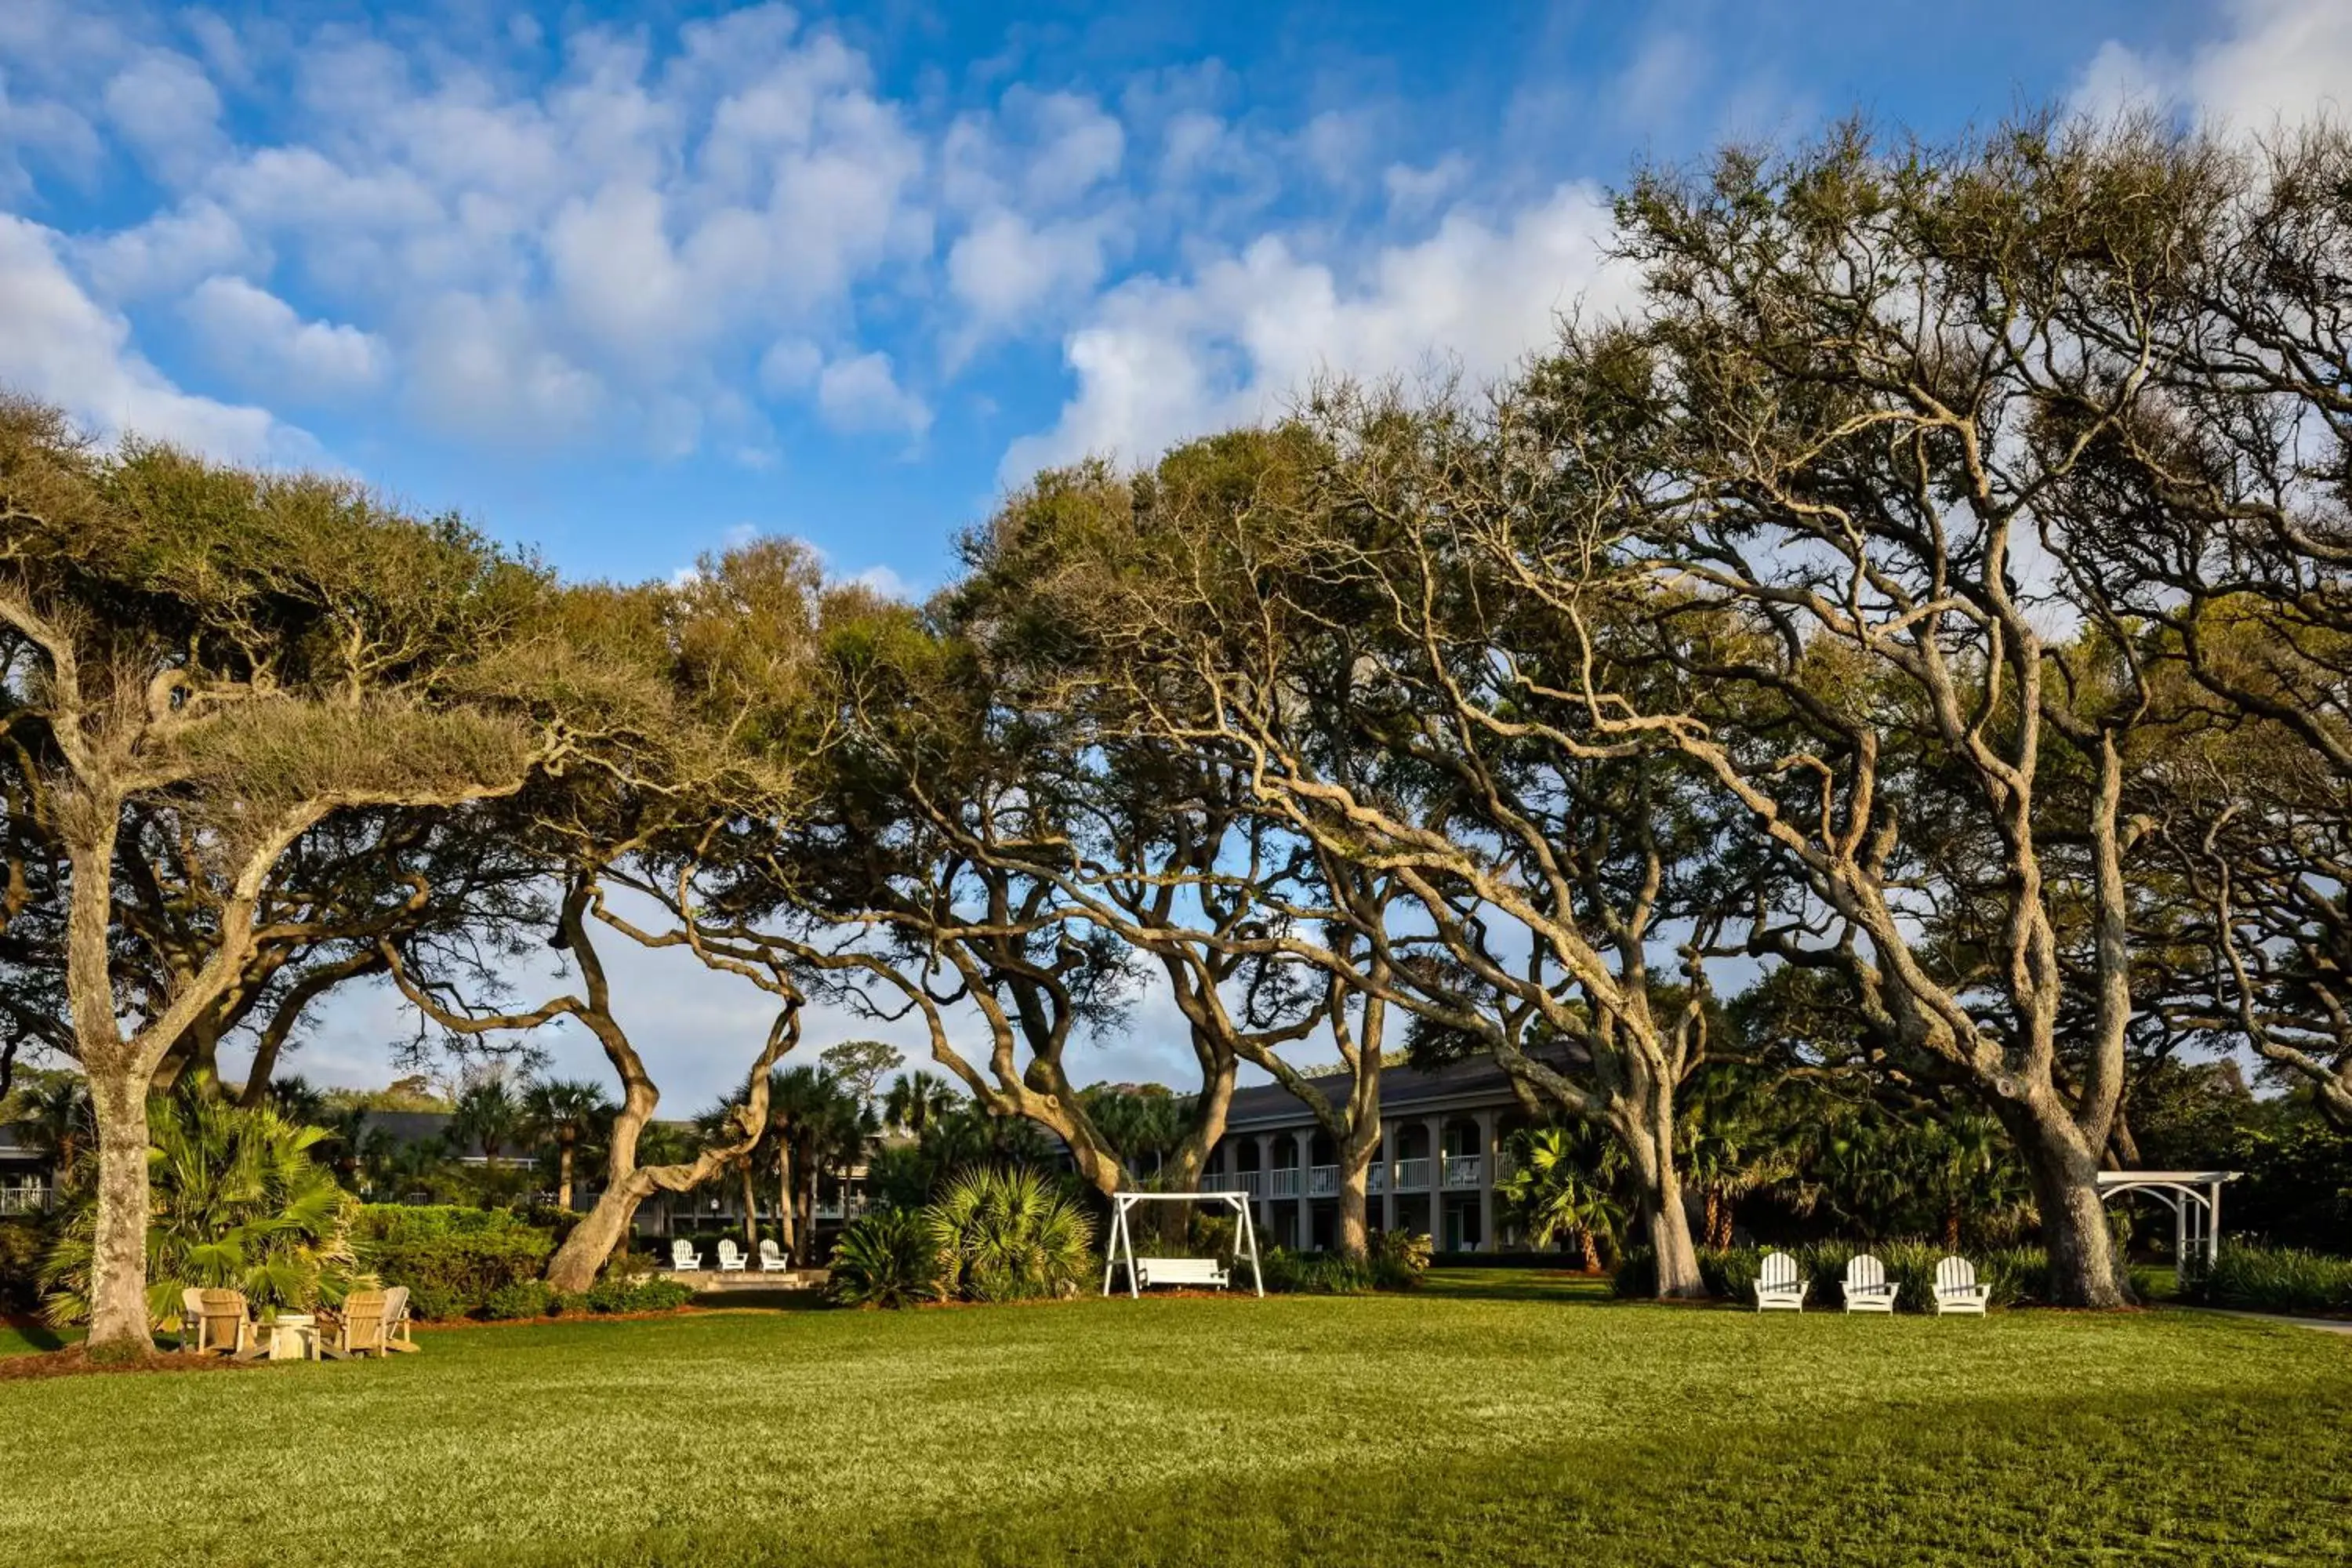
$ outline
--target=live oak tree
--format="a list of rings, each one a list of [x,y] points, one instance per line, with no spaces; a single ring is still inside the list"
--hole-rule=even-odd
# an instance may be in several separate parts
[[[1533,1096],[1605,1122],[1626,1145],[1664,1292],[1695,1294],[1701,1285],[1673,1163],[1673,1089],[1704,1053],[1703,1012],[1695,1005],[1660,1014],[1651,971],[1662,941],[1695,973],[1710,941],[1717,881],[1691,871],[1717,843],[1683,767],[1632,738],[1594,734],[1580,704],[1544,684],[1587,657],[1547,608],[1478,575],[1486,563],[1461,543],[1462,512],[1508,494],[1510,447],[1441,397],[1424,404],[1333,386],[1286,426],[1204,440],[1130,479],[1096,468],[1049,479],[1096,494],[1087,548],[1072,550],[1055,592],[1105,651],[1093,679],[1122,694],[1139,731],[1243,759],[1254,805],[1324,868],[1284,929],[1257,942],[1339,983],[1352,1005],[1368,997],[1474,1036]],[[1530,1029],[1576,1045],[1577,1064],[1527,1050]],[[1351,1145],[1377,1133],[1377,1112],[1347,1125]]]
[[[568,589],[551,611],[569,643],[609,668],[635,670],[646,710],[622,742],[600,746],[592,763],[539,781],[499,807],[499,831],[563,886],[551,943],[565,954],[579,984],[524,1009],[487,1006],[444,976],[415,970],[416,944],[385,942],[381,953],[405,995],[440,1026],[471,1039],[531,1030],[565,1018],[584,1026],[604,1054],[623,1091],[604,1138],[605,1167],[598,1200],[551,1258],[547,1279],[559,1290],[584,1290],[630,1231],[637,1208],[656,1192],[688,1193],[751,1157],[768,1128],[770,1068],[798,1042],[805,995],[800,979],[769,952],[723,952],[700,940],[689,894],[704,849],[739,816],[772,823],[793,817],[803,773],[828,745],[826,715],[811,700],[817,637],[828,605],[820,573],[804,545],[762,538],[699,562],[697,571],[675,584]],[[779,1010],[746,1074],[747,1092],[712,1119],[711,1136],[688,1157],[640,1163],[639,1149],[659,1102],[659,1089],[645,1057],[620,1019],[597,933],[606,930],[652,950],[676,950],[764,991]],[[681,917],[667,926],[621,914],[607,900],[608,889],[625,889]]]
[[[261,902],[279,860],[303,836],[341,812],[451,805],[517,791],[535,770],[561,767],[579,742],[563,699],[586,695],[595,680],[573,681],[560,647],[524,648],[545,580],[457,524],[401,516],[343,480],[241,471],[134,441],[106,450],[80,438],[55,411],[15,402],[0,408],[0,653],[16,816],[41,835],[68,883],[59,941],[75,1058],[89,1079],[100,1137],[89,1344],[95,1353],[142,1352],[150,1342],[144,1300],[147,1092],[167,1053],[237,979],[268,931]],[[183,950],[167,992],[142,997],[121,992],[113,962],[129,900],[120,853],[127,824],[143,816],[168,819],[204,935]]]
[[[2129,252],[2099,260],[2113,280],[2062,302],[2068,330],[2104,347],[2124,341],[2113,298],[2130,301],[2132,329],[2152,335],[2144,397],[2097,433],[2067,484],[2086,521],[2081,549],[2086,584],[2144,632],[2179,751],[2150,750],[2142,809],[2164,821],[2202,920],[2210,984],[2198,1028],[2220,1023],[2291,1079],[2306,1084],[2338,1124],[2352,1126],[2352,1031],[2346,1027],[2347,945],[2340,871],[2352,808],[2352,731],[2342,700],[2352,658],[2352,326],[2346,315],[2347,276],[2352,276],[2352,129],[2328,121],[2252,145],[2146,132],[2105,149],[2109,163],[2133,170],[2179,220],[2160,268]]]
[[[2059,1300],[2108,1305],[2126,1299],[2095,1180],[2124,1089],[2132,997],[2130,859],[2144,830],[2121,810],[2131,739],[2151,710],[2147,660],[2095,568],[2098,542],[2117,521],[2082,477],[2155,396],[2165,298],[2208,213],[2202,165],[2137,132],[2035,121],[1955,148],[1881,150],[1857,128],[1784,160],[1727,154],[1703,178],[1646,174],[1620,204],[1621,247],[1643,280],[1635,319],[1574,329],[1529,381],[1530,506],[1487,515],[1478,542],[1500,573],[1573,625],[1625,595],[1651,595],[1655,659],[1689,679],[1693,700],[1677,707],[1590,679],[1570,684],[1606,731],[1663,743],[1702,768],[1803,882],[1827,927],[1811,951],[1836,955],[1877,1026],[1970,1084],[2015,1140],[2032,1178]],[[1913,879],[1937,832],[1963,836],[2000,913],[1989,942],[1970,951],[1937,941],[1934,883]]]

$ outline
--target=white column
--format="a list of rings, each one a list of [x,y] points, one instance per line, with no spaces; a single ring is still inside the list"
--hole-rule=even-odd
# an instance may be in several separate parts
[[[1274,1233],[1272,1200],[1272,1135],[1260,1132],[1256,1137],[1260,1186],[1255,1200],[1258,1205],[1257,1222],[1261,1247],[1270,1244],[1270,1238]]]
[[[1392,1143],[1392,1123],[1382,1121],[1378,1157],[1382,1173],[1382,1186],[1381,1227],[1384,1231],[1395,1229],[1397,1205],[1394,1156]]]
[[[1297,1161],[1297,1250],[1303,1253],[1311,1249],[1313,1237],[1311,1185],[1310,1175],[1312,1165],[1312,1134],[1311,1131],[1293,1133],[1293,1141]]]
[[[1496,1117],[1494,1111],[1481,1111],[1477,1117],[1480,1143],[1479,1224],[1480,1227],[1479,1249],[1490,1253],[1496,1250],[1494,1185],[1497,1155],[1497,1142],[1495,1133]]]
[[[1431,1237],[1433,1249],[1446,1250],[1444,1219],[1444,1119],[1437,1117],[1425,1119],[1430,1154],[1428,1164]]]

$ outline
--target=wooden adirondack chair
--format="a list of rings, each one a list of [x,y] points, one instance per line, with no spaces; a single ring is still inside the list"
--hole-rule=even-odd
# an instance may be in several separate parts
[[[383,1347],[387,1352],[414,1352],[419,1348],[414,1343],[408,1307],[409,1290],[407,1287],[392,1287],[385,1291],[386,1302],[383,1313]]]
[[[785,1257],[776,1240],[772,1237],[761,1237],[759,1247],[759,1266],[761,1272],[773,1272],[789,1271],[793,1266],[789,1258]]]
[[[672,1240],[672,1272],[700,1271],[702,1265],[698,1253],[692,1243],[685,1238],[681,1237]]]
[[[376,1289],[354,1291],[346,1296],[340,1312],[335,1343],[327,1349],[339,1357],[352,1357],[373,1353],[381,1357],[387,1354],[387,1292]]]
[[[722,1272],[740,1272],[745,1268],[745,1257],[731,1237],[718,1242],[718,1269]]]
[[[1763,1258],[1754,1286],[1759,1311],[1785,1310],[1801,1312],[1808,1283],[1792,1256],[1775,1251]]]
[[[244,1294],[229,1289],[191,1289],[183,1291],[184,1343],[194,1352],[245,1356],[257,1353],[258,1347],[255,1323]]]
[[[1939,1262],[1937,1268],[1933,1304],[1937,1315],[1962,1314],[1987,1315],[1990,1289],[1979,1283],[1972,1263],[1959,1256],[1948,1256]]]
[[[1844,1309],[1848,1313],[1860,1311],[1890,1313],[1894,1311],[1899,1286],[1886,1280],[1884,1264],[1872,1254],[1864,1253],[1853,1257],[1847,1265],[1843,1289]]]

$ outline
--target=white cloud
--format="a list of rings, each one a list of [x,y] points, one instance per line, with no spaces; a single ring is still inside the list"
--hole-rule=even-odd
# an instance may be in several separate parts
[[[1003,482],[1019,483],[1036,468],[1098,451],[1145,461],[1176,440],[1226,424],[1261,419],[1326,371],[1364,376],[1415,374],[1445,356],[1472,376],[1496,374],[1549,336],[1559,314],[1594,290],[1605,295],[1615,280],[1603,273],[1600,247],[1610,227],[1607,205],[1597,189],[1572,184],[1497,224],[1456,208],[1425,241],[1383,248],[1350,269],[1303,257],[1292,241],[1272,235],[1208,263],[1185,280],[1136,279],[1113,289],[1065,342],[1066,358],[1079,384],[1052,430],[1014,442],[999,471]]]
[[[898,384],[889,355],[873,352],[827,364],[818,379],[817,402],[821,414],[834,428],[845,432],[902,431],[919,437],[929,428],[932,416],[927,404]]]
[[[235,217],[215,202],[199,197],[139,225],[76,246],[76,258],[83,273],[100,292],[117,300],[130,300],[152,295],[177,293],[202,278],[227,270],[268,270],[268,253],[253,244]]]
[[[2342,0],[2226,0],[2224,30],[2179,58],[2140,52],[2113,39],[2100,48],[2079,79],[2074,96],[2078,106],[2101,113],[2129,103],[2173,101],[2188,106],[2208,125],[2250,134],[2263,134],[2283,122],[2291,124],[2322,113],[2343,114],[2352,108],[2352,6]]]
[[[130,323],[93,301],[68,272],[60,255],[60,236],[14,216],[0,215],[0,384],[51,403],[110,433],[131,430],[230,459],[286,461],[313,458],[316,450],[306,435],[280,423],[263,408],[231,405],[183,392],[131,346]]]
[[[109,121],[153,171],[170,183],[185,183],[215,161],[225,144],[219,123],[222,102],[211,81],[194,60],[173,51],[152,48],[142,53],[110,79],[103,91],[103,103]]]
[[[431,427],[472,439],[548,445],[584,437],[608,405],[602,382],[540,339],[530,306],[510,296],[484,296],[454,291],[426,304],[401,352],[407,367],[406,388],[414,411]]]
[[[1042,303],[1091,290],[1104,274],[1106,226],[1097,220],[1073,219],[1037,226],[1015,212],[996,208],[985,214],[952,247],[946,261],[950,289],[970,310],[982,333],[1016,326]]]
[[[388,355],[381,340],[351,325],[303,320],[285,300],[241,278],[225,275],[209,278],[188,296],[183,310],[218,362],[248,384],[279,387],[298,396],[336,398],[369,389],[383,379]]]
[[[1462,185],[1471,173],[1468,160],[1457,153],[1450,153],[1423,167],[1400,163],[1390,164],[1382,176],[1391,213],[1409,218],[1428,212]]]

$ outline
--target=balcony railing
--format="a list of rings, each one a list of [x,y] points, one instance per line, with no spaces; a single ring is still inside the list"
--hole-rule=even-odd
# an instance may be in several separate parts
[[[1307,1193],[1310,1197],[1332,1196],[1339,1191],[1338,1170],[1336,1166],[1327,1164],[1309,1167]]]
[[[1276,1168],[1271,1173],[1272,1179],[1271,1196],[1277,1198],[1296,1198],[1299,1192],[1299,1173],[1297,1167]]]
[[[1403,1159],[1395,1162],[1397,1187],[1401,1191],[1418,1191],[1426,1189],[1430,1183],[1430,1162],[1426,1157]]]
[[[1381,1195],[1387,1189],[1387,1170],[1381,1163],[1376,1161],[1369,1167],[1367,1173],[1367,1194],[1374,1196]]]
[[[0,1215],[40,1214],[48,1208],[49,1190],[46,1185],[26,1184],[0,1188]]]
[[[1444,1161],[1444,1185],[1448,1190],[1475,1189],[1480,1185],[1481,1157],[1476,1155],[1458,1156],[1448,1155]]]
[[[1255,1171],[1212,1173],[1203,1179],[1203,1191],[1242,1194],[1254,1197],[1261,1195],[1262,1173]]]

